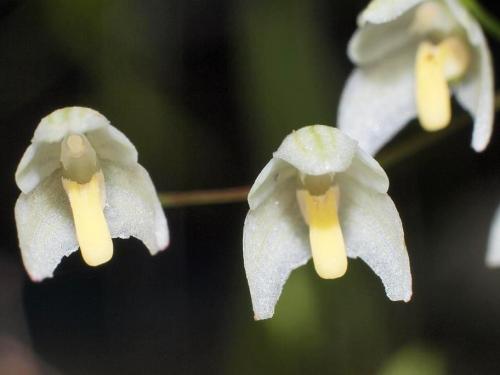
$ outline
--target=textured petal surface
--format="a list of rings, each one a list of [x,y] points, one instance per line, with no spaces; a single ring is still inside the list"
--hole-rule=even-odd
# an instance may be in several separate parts
[[[118,162],[124,164],[129,164],[136,163],[138,159],[138,154],[136,148],[124,134],[110,124],[109,126],[97,129],[87,133],[87,137],[94,148],[99,158]]]
[[[469,40],[473,45],[478,46],[482,43],[484,39],[484,35],[481,28],[479,24],[461,4],[459,0],[444,0],[444,2],[447,6],[452,16],[459,24],[465,31]]]
[[[26,194],[33,190],[38,184],[60,167],[60,143],[36,143],[30,145],[26,150],[17,168],[15,175],[16,183],[22,192]]]
[[[311,257],[308,240],[307,228],[300,214],[295,195],[296,184],[292,179],[278,187],[272,195],[255,210],[250,210],[245,221],[243,233],[243,248],[244,264],[256,320],[271,318],[274,313],[274,309],[284,285],[292,270],[306,263]]]
[[[165,215],[158,198],[156,191],[148,173],[140,164],[124,165],[103,161],[101,164],[105,180],[106,190],[106,201],[105,214],[112,237],[127,238],[132,236],[141,240],[153,255],[167,247],[169,243],[169,233]]]
[[[281,183],[285,182],[290,178],[297,175],[297,170],[287,163],[280,159],[272,158],[260,173],[252,186],[248,195],[248,202],[251,209],[255,209],[270,196]]]
[[[367,23],[377,24],[389,22],[397,18],[410,9],[420,3],[424,2],[426,0],[372,0],[369,4],[360,14],[358,17],[358,25],[361,26]]]
[[[89,108],[81,107],[66,107],[55,111],[43,118],[35,130],[32,143],[43,142],[51,143],[61,141],[64,136],[69,133],[76,133],[83,134],[109,125],[109,121],[102,115],[98,112]]]
[[[459,26],[454,16],[444,2],[428,2],[421,0],[402,1],[398,0],[376,0],[371,2],[358,18],[359,27],[351,39],[348,46],[348,55],[353,62],[360,65],[371,63],[379,59],[385,59],[392,51],[409,44],[413,44],[426,35],[433,34],[446,35],[455,31]],[[426,3],[431,5],[424,5],[420,8],[420,3]]]
[[[480,152],[486,148],[490,140],[493,131],[494,121],[494,76],[491,56],[487,41],[479,25],[457,1],[453,0],[448,0],[447,2],[454,15],[466,31],[470,42],[475,48],[470,70],[466,78],[453,88],[457,99],[460,103],[474,118],[474,126],[472,140],[472,146],[475,151]]]
[[[322,125],[307,126],[293,132],[286,137],[278,149],[273,155],[276,158],[282,159],[297,169],[302,173],[310,175],[319,175],[323,174],[341,172],[347,169],[351,163],[357,148],[355,142],[337,129],[335,128]]]
[[[368,64],[383,58],[387,58],[390,53],[410,43],[414,43],[418,36],[408,31],[414,16],[414,12],[410,11],[386,23],[379,24],[365,23],[357,30],[349,41],[347,53],[351,61],[360,65]]]
[[[53,276],[53,272],[64,256],[68,256],[79,248],[75,234],[71,211],[67,197],[62,186],[60,172],[56,171],[28,194],[22,193],[18,199],[15,208],[15,216],[22,258],[26,269],[32,280],[37,281]]]
[[[354,158],[349,168],[344,173],[348,175],[359,183],[370,189],[374,190],[381,193],[386,193],[389,187],[389,180],[385,172],[378,162],[374,158],[358,147]]]
[[[414,69],[415,49],[411,47],[405,49],[382,64],[377,64],[364,68],[356,68],[349,78],[345,86],[340,101],[338,119],[338,127],[348,135],[358,141],[361,148],[372,155],[385,145],[398,131],[412,119],[416,117],[416,109],[414,87]]]
[[[486,264],[491,267],[496,267],[500,266],[500,205],[496,211],[490,229],[486,259]]]
[[[388,195],[372,191],[364,188],[345,175],[339,180],[340,192],[340,203],[339,212],[343,235],[347,248],[347,255],[352,258],[360,257],[381,279],[384,285],[387,296],[392,300],[402,300],[406,302],[410,300],[412,293],[412,284],[409,261],[404,239],[403,229],[399,215],[392,201]]]

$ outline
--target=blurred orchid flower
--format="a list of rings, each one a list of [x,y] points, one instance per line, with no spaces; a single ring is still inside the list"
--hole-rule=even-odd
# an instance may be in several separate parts
[[[68,256],[80,247],[84,261],[90,266],[97,266],[111,259],[113,252],[112,238],[126,238],[133,236],[143,241],[152,255],[166,248],[169,242],[169,233],[166,219],[149,174],[137,161],[138,157],[136,149],[126,136],[111,125],[105,117],[92,109],[79,107],[70,107],[57,110],[42,119],[35,131],[31,144],[24,153],[16,172],[16,183],[22,192],[16,203],[15,215],[22,258],[26,269],[32,280],[37,281],[53,276],[53,272],[64,256]]]
[[[490,267],[500,267],[500,205],[497,209],[491,224],[489,235],[487,252],[486,259],[486,264]]]
[[[341,277],[347,270],[347,257],[363,259],[382,280],[388,297],[392,300],[409,301],[412,293],[410,268],[401,221],[394,204],[387,193],[389,182],[386,173],[375,160],[359,148],[356,142],[337,129],[321,125],[316,125],[303,128],[287,136],[270,161],[258,176],[248,195],[250,209],[245,220],[243,238],[244,263],[256,320],[271,318],[283,287],[292,270],[305,264],[312,256],[315,268],[320,277],[330,279]]]
[[[486,39],[479,24],[457,0],[426,1],[420,0],[372,0],[358,18],[358,28],[348,44],[348,55],[357,66],[347,81],[340,102],[338,117],[339,128],[358,141],[361,148],[373,155],[413,118],[418,117],[423,128],[428,131],[436,131],[448,126],[451,120],[451,93],[453,92],[458,101],[474,118],[474,126],[472,138],[472,148],[478,152],[482,151],[487,147],[492,133],[494,112],[494,79],[490,53]]]

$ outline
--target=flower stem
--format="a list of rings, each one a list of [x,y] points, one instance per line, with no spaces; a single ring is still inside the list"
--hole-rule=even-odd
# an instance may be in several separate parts
[[[202,190],[198,190],[179,192],[160,192],[159,197],[161,204],[165,207],[176,207],[244,202],[246,199],[251,186],[243,186],[219,189]],[[386,151],[381,152],[378,156],[377,159],[384,168],[389,168],[410,156],[415,154],[429,146],[445,138],[451,134],[465,127],[470,121],[468,117],[464,116],[444,130],[436,133],[421,132],[417,135],[392,147]],[[497,93],[495,100],[495,111],[500,110],[500,93]]]
[[[202,190],[198,190],[182,192],[171,192],[159,193],[159,197],[160,201],[164,207],[175,207],[201,205],[217,204],[237,202],[241,202],[246,200],[250,187],[248,186],[242,186],[240,187],[235,187],[222,189]]]
[[[498,40],[500,41],[500,21],[494,16],[490,13],[476,0],[461,0],[461,2],[469,11],[489,33]]]

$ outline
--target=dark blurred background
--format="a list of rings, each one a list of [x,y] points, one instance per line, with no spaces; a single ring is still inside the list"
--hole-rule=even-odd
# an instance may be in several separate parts
[[[61,106],[80,105],[97,109],[132,140],[159,191],[217,188],[251,184],[287,132],[312,123],[334,124],[340,91],[352,67],[344,52],[358,13],[366,5],[366,1],[293,0],[255,1],[135,0],[13,0],[0,2],[0,158],[1,162],[0,215],[0,374],[317,374],[498,374],[500,370],[500,270],[486,269],[484,262],[489,227],[495,209],[500,203],[500,131],[497,126],[488,150],[478,155],[470,149],[471,126],[469,117],[457,106],[453,117],[469,124],[436,140],[428,134],[428,145],[387,165],[392,195],[403,220],[414,279],[414,297],[409,304],[389,302],[377,276],[360,260],[351,261],[347,275],[338,281],[319,280],[310,264],[292,273],[271,321],[254,322],[242,258],[242,229],[247,203],[166,209],[172,240],[168,250],[152,258],[139,240],[116,240],[114,260],[94,270],[85,266],[78,251],[61,263],[53,279],[34,285],[25,274],[19,254],[13,208],[19,192],[12,176],[40,118]],[[414,122],[381,152],[381,158],[423,134]],[[496,62],[500,61],[498,41],[489,41]],[[492,2],[482,2],[493,13]]]

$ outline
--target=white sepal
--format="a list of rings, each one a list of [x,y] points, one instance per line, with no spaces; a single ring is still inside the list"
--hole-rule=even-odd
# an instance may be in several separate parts
[[[488,145],[493,132],[494,120],[494,74],[492,60],[490,50],[485,36],[479,24],[466,10],[457,0],[447,0],[446,2],[457,20],[465,30],[469,41],[473,48],[472,65],[469,72],[464,79],[454,86],[454,90],[456,97],[459,102],[471,115],[474,119],[474,125],[472,139],[472,147],[475,151],[480,152],[484,150]]]
[[[425,1],[426,0],[373,0],[368,5],[359,15],[357,21],[359,27],[360,27],[368,23],[377,24],[386,23],[396,19],[413,7]]]
[[[373,156],[405,125],[416,116],[414,69],[415,50],[411,48],[406,48],[382,64],[374,64],[364,68],[356,68],[349,78],[344,88],[341,98],[338,111],[338,127],[349,136],[358,141],[361,148]]]
[[[39,184],[61,166],[59,157],[60,157],[60,143],[43,143],[34,143],[29,146],[24,153],[18,166],[15,175],[16,184],[22,192],[26,194],[32,191]]]
[[[49,143],[60,142],[67,134],[72,133],[83,134],[108,126],[109,122],[105,117],[98,112],[92,109],[84,107],[66,107],[54,111],[42,119],[35,130],[34,135],[32,139],[32,143],[39,143],[44,142]]]
[[[56,171],[28,194],[21,193],[16,203],[15,210],[15,216],[21,253],[24,265],[32,281],[39,281],[53,276],[53,272],[63,257],[68,256],[78,249],[70,206],[62,185],[60,171]]]
[[[389,187],[389,180],[385,172],[378,162],[361,148],[357,146],[357,151],[349,168],[344,173],[352,178],[365,187],[376,191],[380,193],[386,193]]]
[[[123,133],[111,125],[106,126],[108,127],[101,128],[91,132],[87,133],[87,137],[94,148],[99,159],[114,161],[124,164],[128,164],[137,163],[138,159],[138,153],[135,147]]]
[[[106,205],[104,211],[112,238],[128,238],[132,236],[141,240],[153,255],[167,247],[169,243],[169,233],[166,218],[152,181],[147,171],[139,164],[124,165],[102,160],[101,164],[106,186]]]
[[[274,309],[284,285],[292,270],[305,264],[311,257],[308,241],[307,228],[302,219],[296,200],[296,181],[291,179],[277,187],[273,194],[260,204],[257,209],[249,211],[244,224],[243,235],[243,250],[244,264],[256,320],[272,318]]]
[[[286,137],[273,156],[286,162],[304,174],[313,175],[320,175],[330,173],[335,173],[345,171],[350,165],[356,151],[356,142],[348,137],[337,129],[323,125],[307,126],[293,132]]]
[[[347,248],[347,255],[351,258],[360,257],[380,278],[384,284],[386,293],[389,299],[396,301],[401,300],[406,302],[410,300],[412,293],[412,284],[409,259],[405,244],[401,220],[393,202],[388,195],[364,188],[347,176],[339,176],[340,193],[341,191],[339,212],[342,231]]]
[[[248,194],[248,201],[250,209],[255,209],[271,195],[277,187],[280,184],[293,177],[296,177],[297,173],[296,169],[286,162],[277,158],[272,158],[266,165],[257,177]]]
[[[409,12],[387,23],[379,24],[365,23],[357,29],[349,41],[347,51],[348,56],[351,61],[356,64],[362,66],[376,62],[379,60],[384,60],[391,58],[390,54],[407,45],[416,42],[417,35],[408,32],[409,25],[413,22],[413,12]]]

